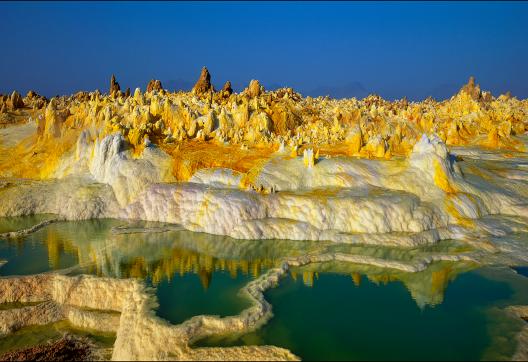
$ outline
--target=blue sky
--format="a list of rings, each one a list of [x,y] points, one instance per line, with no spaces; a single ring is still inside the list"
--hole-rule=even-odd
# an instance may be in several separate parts
[[[528,2],[269,2],[257,3],[235,2],[99,2],[16,3],[0,2],[0,30],[3,35],[0,59],[0,92],[6,93],[16,89],[24,93],[31,89],[48,96],[98,88],[105,92],[113,72],[123,88],[145,87],[150,78],[160,79],[166,88],[187,87],[195,82],[203,65],[209,67],[214,85],[220,88],[226,80],[231,80],[235,89],[240,89],[252,79],[258,79],[267,87],[290,86],[304,94],[330,93],[339,96],[362,96],[373,91],[389,99],[405,97],[422,99],[430,95],[440,98],[448,97],[473,75],[482,88],[497,94],[510,90],[518,97],[528,98]]]

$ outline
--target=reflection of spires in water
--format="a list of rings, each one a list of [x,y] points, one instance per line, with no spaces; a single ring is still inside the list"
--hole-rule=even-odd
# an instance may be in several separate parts
[[[237,267],[234,261],[228,261],[228,270],[231,277],[232,278],[234,279],[237,278]]]
[[[352,279],[355,286],[359,287],[361,284],[361,274],[355,272],[351,274]]]
[[[257,262],[253,262],[252,265],[252,269],[251,267],[252,272],[252,276],[255,278],[257,278],[259,276],[260,272],[260,264]]]
[[[162,252],[151,259],[141,258],[141,269],[137,259],[133,259],[132,254],[128,257],[119,258],[119,267],[115,268],[121,270],[122,277],[140,277],[144,273],[143,277],[149,276],[153,284],[157,285],[164,279],[170,281],[174,275],[179,273],[182,276],[188,273],[195,273],[199,276],[205,289],[207,289],[214,271],[227,270],[232,278],[237,278],[239,270],[245,275],[251,274],[255,278],[259,276],[263,267],[269,267],[275,265],[272,259],[255,260],[240,260],[220,259],[210,255],[204,254],[191,250],[178,248],[160,250]],[[105,256],[112,258],[111,254],[106,253]]]
[[[142,257],[136,257],[132,262],[129,267],[130,269],[129,268],[128,276],[134,278],[144,278],[148,275],[148,271],[146,263],[144,258]]]
[[[205,291],[206,290],[207,290],[210,284],[212,277],[212,272],[202,268],[202,269],[199,270],[197,274],[198,274],[201,284]]]
[[[449,264],[447,267],[437,271],[433,271],[431,277],[431,291],[432,295],[436,295],[440,294],[442,295],[448,284],[450,280],[450,276],[452,269]]]
[[[73,228],[69,227],[63,229],[50,227],[47,231],[48,258],[51,268],[59,268],[64,253],[72,254],[87,271],[95,272],[96,275],[124,278],[130,277],[137,278],[149,277],[154,285],[158,284],[163,280],[170,280],[178,273],[183,276],[188,273],[202,273],[206,271],[210,274],[220,270],[228,272],[232,278],[238,278],[239,273],[257,278],[263,270],[275,265],[275,260],[271,258],[258,259],[248,258],[240,258],[235,254],[232,259],[228,258],[218,258],[211,254],[175,246],[169,243],[162,243],[160,248],[152,248],[152,244],[144,243],[144,239],[139,237],[133,238],[129,235],[114,235],[109,238],[88,240],[82,237],[78,238],[71,235]],[[202,284],[207,285],[207,279]]]
[[[61,248],[60,241],[53,229],[48,227],[46,235],[46,241],[48,252],[48,256],[49,264],[52,269],[58,269],[60,266],[60,254]]]
[[[247,275],[249,272],[249,261],[245,260],[241,260],[243,261],[240,261],[240,266],[242,271],[244,275]]]
[[[113,268],[115,276],[121,278],[122,276],[121,266],[119,262],[119,258],[112,258],[103,251],[100,252],[102,253],[97,255],[101,255],[102,260],[106,261],[103,263],[104,267],[104,269],[101,268],[102,272],[107,273],[104,275],[109,275],[111,272],[112,268]],[[108,266],[113,266],[114,267],[110,267]]]
[[[290,271],[290,274],[293,280],[296,281],[297,281],[297,272],[293,271]]]
[[[372,282],[378,285],[383,284],[381,285],[386,285],[390,282],[397,281],[400,279],[397,276],[393,275],[386,273],[388,274],[377,274],[367,275],[367,278]]]
[[[52,226],[46,229],[45,243],[48,251],[48,258],[49,266],[53,269],[60,269],[61,257],[63,253],[71,254],[73,256],[80,262],[80,252],[79,248],[75,245],[73,241],[66,238],[62,235]]]
[[[306,286],[312,287],[314,282],[314,272],[310,271],[304,271],[303,274],[303,281]]]
[[[226,263],[224,259],[220,259],[217,264],[220,270],[225,271],[226,267]]]
[[[460,273],[474,268],[472,267],[468,268],[468,264],[456,264],[449,262],[441,262],[421,272],[405,275],[400,278],[417,304],[419,308],[423,309],[427,306],[434,306],[443,303],[445,292],[450,282],[454,280]]]
[[[229,273],[232,278],[238,278],[239,273],[256,278],[263,270],[277,265],[278,256],[257,259],[261,254],[257,251],[247,254],[236,249],[232,252],[217,252],[220,247],[216,243],[213,251],[198,246],[198,251],[191,247],[182,246],[177,242],[173,243],[164,238],[146,241],[144,236],[119,235],[104,239],[98,238],[87,238],[91,233],[85,232],[77,238],[75,227],[66,227],[51,226],[43,230],[39,237],[43,237],[47,247],[49,264],[52,269],[60,268],[62,256],[71,254],[83,264],[87,264],[89,270],[103,276],[144,278],[149,277],[155,286],[164,280],[169,281],[179,273],[183,275],[190,273],[196,273],[204,290],[208,289],[214,272],[221,270]],[[354,285],[360,286],[365,277],[376,284],[387,284],[394,281],[402,282],[420,308],[443,303],[444,293],[450,282],[462,271],[469,267],[465,263],[435,262],[422,272],[408,273],[373,267],[360,267],[346,263],[337,263],[337,270],[351,276]],[[294,280],[302,276],[303,283],[308,286],[314,286],[314,279],[319,275],[314,271],[302,273],[302,268],[289,273]],[[24,248],[24,244],[31,240],[21,238],[10,242]],[[269,255],[266,249],[263,255]],[[319,270],[315,265],[312,270]]]
[[[199,261],[198,262],[198,267],[200,267],[205,268],[208,272],[212,272],[215,268],[215,260],[212,256],[208,255],[200,255],[201,257]]]

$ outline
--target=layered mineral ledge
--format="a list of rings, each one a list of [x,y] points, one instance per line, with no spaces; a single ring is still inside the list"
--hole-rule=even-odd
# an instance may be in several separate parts
[[[472,79],[451,99],[440,102],[430,99],[419,103],[402,100],[390,102],[373,95],[362,100],[303,97],[289,88],[268,92],[254,79],[241,94],[234,93],[228,83],[217,93],[213,87],[210,74],[205,66],[192,92],[167,92],[159,81],[151,80],[145,93],[137,88],[132,96],[121,92],[119,83],[112,77],[108,94],[82,92],[49,100],[31,91],[24,99],[17,93],[1,97],[0,162],[0,216],[52,213],[68,219],[113,217],[178,223],[188,230],[225,235],[240,239],[278,239],[325,240],[348,243],[412,246],[487,232],[492,234],[501,228],[481,221],[487,215],[527,216],[526,131],[528,127],[528,103],[505,94],[495,98],[488,92],[482,92]]]

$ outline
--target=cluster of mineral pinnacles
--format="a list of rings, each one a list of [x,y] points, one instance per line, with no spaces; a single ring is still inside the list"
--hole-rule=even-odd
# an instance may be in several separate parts
[[[52,139],[59,143],[67,130],[100,129],[98,136],[120,132],[132,147],[139,150],[147,144],[153,143],[170,150],[190,142],[205,142],[209,144],[238,146],[242,149],[260,148],[285,150],[293,156],[302,155],[305,149],[313,149],[309,154],[345,155],[372,158],[389,158],[395,155],[407,156],[422,134],[436,134],[448,145],[477,145],[485,147],[519,149],[524,146],[512,136],[524,134],[528,128],[528,101],[515,98],[508,94],[493,97],[490,92],[482,92],[472,77],[455,96],[441,102],[430,98],[420,102],[411,102],[406,99],[388,101],[377,95],[370,95],[363,99],[332,99],[328,97],[303,97],[290,87],[267,92],[257,80],[252,80],[242,92],[235,94],[228,80],[219,92],[214,88],[209,71],[205,66],[191,92],[171,92],[163,88],[161,81],[152,79],[144,92],[137,87],[132,95],[128,88],[124,93],[113,75],[108,93],[95,92],[81,92],[68,96],[55,97],[50,100],[31,91],[23,98],[15,91],[9,96],[0,96],[0,124],[7,124],[29,115],[38,123],[38,143]]]

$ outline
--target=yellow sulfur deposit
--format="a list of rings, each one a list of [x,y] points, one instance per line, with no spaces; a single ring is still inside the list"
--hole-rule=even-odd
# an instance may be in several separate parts
[[[462,267],[493,264],[510,265],[528,262],[525,239],[528,228],[528,102],[505,95],[494,97],[470,80],[456,95],[445,101],[387,101],[373,94],[361,100],[302,97],[289,87],[267,92],[255,79],[239,94],[234,93],[229,82],[218,93],[213,86],[205,66],[192,92],[167,92],[158,79],[150,81],[146,91],[123,92],[113,76],[109,94],[81,92],[48,100],[31,91],[24,99],[16,92],[0,100],[0,217],[55,213],[54,218],[27,229],[0,234],[0,238],[20,238],[54,221],[92,219],[142,220],[147,226],[120,225],[91,245],[50,232],[46,236],[50,266],[59,269],[62,250],[78,251],[80,264],[89,266],[104,277],[109,270],[124,278],[150,278],[155,287],[179,273],[194,272],[205,290],[213,286],[213,272],[224,269],[233,277],[240,273],[256,278],[239,292],[251,303],[242,313],[228,317],[196,316],[178,325],[171,325],[152,314],[154,302],[137,280],[42,274],[36,276],[1,278],[0,304],[28,299],[47,302],[42,308],[51,321],[67,321],[73,325],[116,332],[112,353],[113,360],[175,359],[299,359],[290,351],[274,346],[207,348],[193,346],[194,342],[209,335],[246,334],[271,319],[271,307],[262,293],[290,272],[308,286],[317,286],[320,272],[332,270],[351,276],[356,287],[366,280],[378,284],[402,281],[420,307],[442,303],[444,290]],[[28,324],[36,307],[23,307],[25,315],[14,309],[7,324],[0,323],[0,332]],[[141,251],[147,246],[157,256],[152,258]],[[152,236],[158,232],[166,243],[165,247]],[[119,314],[102,318],[109,309]],[[150,228],[149,222],[164,223]]]
[[[528,106],[526,101],[503,95],[495,98],[480,90],[472,80],[450,99],[440,102],[430,99],[420,102],[409,102],[405,99],[391,102],[372,95],[362,100],[350,99],[304,98],[290,88],[269,92],[261,91],[261,85],[253,85],[254,90],[222,97],[217,93],[172,93],[159,89],[143,93],[137,88],[133,96],[126,97],[119,91],[106,96],[97,92],[85,93],[50,99],[45,107],[29,109],[30,97],[23,98],[27,107],[4,107],[3,117],[11,119],[12,124],[24,123],[30,118],[36,122],[36,137],[24,140],[25,145],[9,151],[16,160],[24,160],[23,165],[14,165],[8,161],[0,164],[1,175],[48,178],[61,156],[71,149],[81,130],[89,130],[91,139],[100,139],[115,132],[121,133],[139,156],[146,143],[156,144],[175,156],[174,173],[178,179],[187,179],[197,169],[204,167],[221,167],[230,165],[241,149],[254,150],[275,150],[282,143],[292,146],[291,156],[295,157],[306,148],[321,149],[321,155],[354,155],[365,158],[390,158],[394,156],[408,156],[413,146],[422,134],[436,134],[449,146],[473,145],[522,151],[525,146],[515,137],[523,134],[528,128],[527,118]],[[180,150],[186,150],[195,155],[194,149],[218,148],[223,151],[214,154],[214,162],[207,161],[207,153],[198,161],[194,155],[188,160]],[[182,165],[181,158],[192,166]]]
[[[112,77],[110,94],[81,92],[48,100],[33,92],[24,98],[16,94],[0,98],[4,121],[0,134],[0,215],[6,216],[42,212],[57,213],[71,219],[102,217],[128,218],[177,223],[190,230],[230,236],[239,239],[274,239],[329,240],[334,242],[413,246],[462,235],[455,225],[470,229],[477,226],[472,221],[487,215],[503,214],[524,216],[528,211],[520,200],[528,196],[523,170],[514,170],[508,164],[504,170],[483,162],[488,157],[498,162],[507,158],[524,159],[528,121],[528,102],[506,95],[494,96],[482,91],[472,78],[455,96],[443,101],[428,99],[421,102],[389,101],[373,94],[361,100],[303,97],[290,88],[267,91],[254,79],[242,93],[234,93],[228,83],[219,93],[213,88],[209,72],[205,66],[192,92],[170,92],[162,88],[161,81],[151,81],[146,91],[121,92],[116,79]]]

